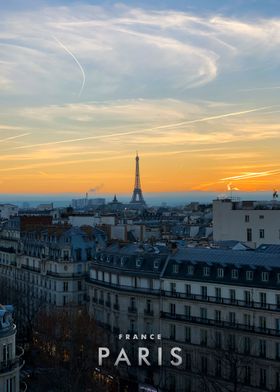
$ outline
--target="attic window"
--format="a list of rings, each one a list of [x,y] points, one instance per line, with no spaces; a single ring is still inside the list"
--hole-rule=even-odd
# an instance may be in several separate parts
[[[189,275],[193,275],[194,271],[194,267],[192,265],[188,265],[187,270],[187,274]]]
[[[268,281],[269,279],[269,273],[267,272],[262,272],[261,275],[261,280],[264,281]]]
[[[210,268],[208,267],[203,267],[203,276],[210,276]]]
[[[179,265],[178,264],[174,264],[173,267],[173,273],[176,273],[176,275],[179,271]]]
[[[222,268],[218,268],[217,271],[217,277],[219,278],[223,278],[224,276],[224,269]]]
[[[232,269],[231,271],[231,275],[232,279],[238,279],[238,270],[236,269]]]
[[[157,269],[159,268],[159,260],[154,260],[154,268]]]
[[[141,259],[136,259],[136,267],[141,267],[142,261]]]

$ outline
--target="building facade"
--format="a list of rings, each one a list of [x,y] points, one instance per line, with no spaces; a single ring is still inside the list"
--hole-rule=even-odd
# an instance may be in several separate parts
[[[124,346],[134,362],[138,345],[149,347],[151,355],[151,367],[138,367],[136,362],[129,370],[130,376],[137,378],[139,382],[156,386],[160,391],[193,392],[200,390],[265,391],[278,391],[280,387],[280,276],[279,255],[254,252],[213,250],[214,249],[184,248],[170,251],[154,248],[139,249],[137,245],[120,248],[110,247],[97,253],[91,267],[87,285],[89,300],[88,308],[91,315],[112,333],[111,347],[115,346],[117,350]],[[123,342],[118,339],[119,334],[151,334],[161,334],[161,342]],[[182,364],[178,367],[170,365],[169,353],[174,346],[181,348]],[[157,351],[159,346],[163,348],[164,366],[157,366]]]
[[[1,305],[0,308],[0,392],[19,392],[25,389],[20,389],[20,370],[24,363],[23,358],[23,351],[20,347],[16,346],[16,327],[13,322],[12,314],[13,310],[12,306],[5,306]]]
[[[245,243],[252,248],[255,248],[264,243],[271,244],[280,244],[280,203],[275,200],[268,202],[244,201],[233,201],[230,199],[213,200],[213,237],[214,241],[219,241],[236,240]]]

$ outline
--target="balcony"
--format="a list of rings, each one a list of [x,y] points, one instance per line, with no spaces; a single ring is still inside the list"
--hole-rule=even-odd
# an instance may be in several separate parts
[[[17,368],[21,368],[24,364],[23,356],[24,352],[24,351],[21,347],[17,346],[16,349],[16,356],[12,359],[0,362],[0,374],[4,373],[8,373],[11,372]]]
[[[160,290],[154,289],[145,288],[137,287],[122,285],[114,283],[107,282],[87,277],[86,280],[89,283],[91,283],[95,285],[108,288],[115,289],[119,291],[123,291],[137,293],[142,294],[140,293],[151,295],[155,295],[159,296],[160,294]]]
[[[194,316],[190,316],[179,314],[175,314],[168,312],[161,312],[161,318],[175,321],[179,321],[207,326],[213,326],[219,328],[226,328],[236,330],[244,331],[250,333],[254,333],[263,335],[267,335],[280,337],[280,330],[273,329],[267,328],[256,327],[256,326],[237,323],[233,324],[227,321],[217,321],[213,319],[203,318]]]
[[[144,309],[144,315],[146,316],[153,317],[154,315],[154,311],[151,309]]]
[[[135,314],[137,313],[137,308],[133,306],[129,306],[131,307],[128,307],[128,313],[132,313]]]
[[[162,296],[193,301],[205,302],[233,306],[238,306],[247,308],[258,309],[273,311],[280,312],[280,304],[272,304],[261,302],[250,301],[227,298],[218,297],[214,296],[208,296],[197,294],[182,293],[178,292],[172,291],[161,290],[161,294]]]

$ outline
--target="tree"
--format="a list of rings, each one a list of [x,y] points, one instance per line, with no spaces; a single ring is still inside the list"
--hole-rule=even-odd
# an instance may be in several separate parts
[[[85,310],[69,309],[53,309],[48,312],[42,311],[38,316],[38,327],[34,339],[34,347],[37,351],[37,361],[39,360],[43,366],[51,369],[52,377],[45,380],[45,386],[55,391],[65,392],[86,391],[96,390],[101,391],[112,392],[117,391],[118,379],[118,375],[111,362],[107,362],[107,368],[98,369],[98,360],[97,355],[99,346],[103,346],[106,338],[104,332],[89,316]]]

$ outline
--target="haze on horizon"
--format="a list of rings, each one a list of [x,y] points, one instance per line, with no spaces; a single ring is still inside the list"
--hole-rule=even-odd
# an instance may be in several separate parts
[[[280,178],[279,149],[280,136],[279,124],[280,8],[276,0],[237,0],[222,5],[219,0],[177,1],[149,1],[135,2],[51,0],[41,1],[28,0],[23,2],[11,0],[8,4],[1,4],[0,47],[0,129],[1,135],[0,178],[1,192],[6,194],[83,193],[92,188],[101,187],[103,193],[130,193],[133,187],[135,150],[139,151],[143,192],[185,192],[190,191],[225,192],[227,188],[236,188],[244,192],[269,191],[278,187]]]

